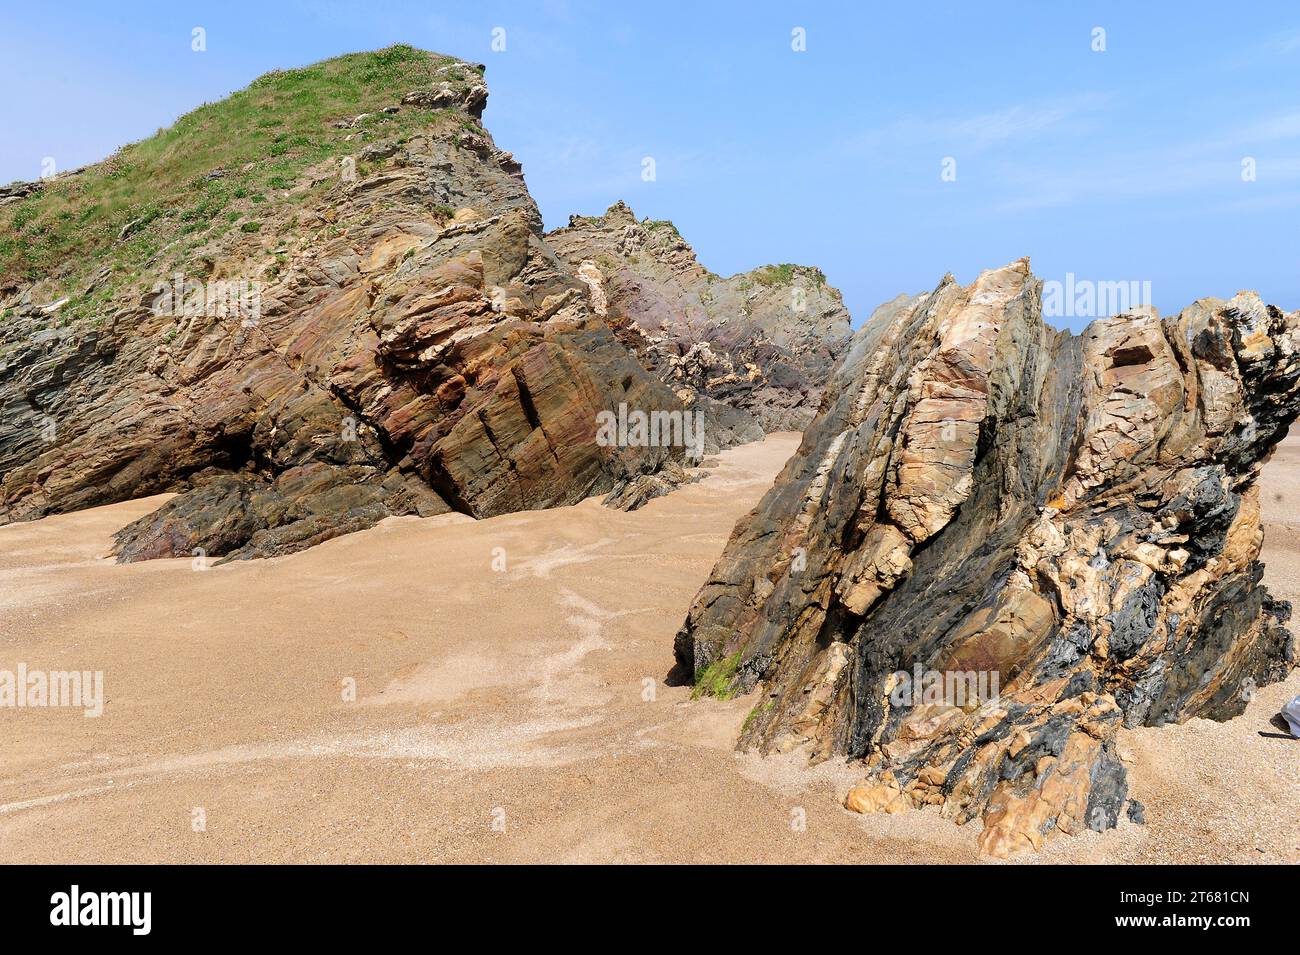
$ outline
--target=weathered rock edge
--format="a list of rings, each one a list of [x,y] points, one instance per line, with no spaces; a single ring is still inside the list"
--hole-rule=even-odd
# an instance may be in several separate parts
[[[545,240],[561,261],[590,287],[593,307],[608,320],[646,368],[710,421],[708,430],[720,448],[760,439],[765,432],[805,429],[817,411],[828,374],[847,349],[852,325],[841,295],[818,269],[790,264],[765,266],[728,277],[718,276],[701,265],[687,241],[668,220],[639,220],[621,200],[600,216],[571,216],[569,225],[546,233]]]
[[[487,97],[479,66],[456,62],[388,108],[443,110],[454,116],[411,136],[361,146],[353,177],[329,162],[305,178],[333,185],[320,201],[294,209],[292,219],[264,222],[264,232],[285,234],[283,267],[262,282],[258,314],[190,307],[204,279],[243,280],[248,259],[270,261],[274,253],[239,233],[196,267],[195,291],[172,296],[185,302],[160,309],[156,290],[135,289],[109,302],[98,322],[75,327],[56,323],[26,289],[13,293],[13,314],[0,328],[0,525],[171,490],[179,495],[116,534],[114,552],[120,562],[195,555],[240,558],[288,554],[396,515],[460,511],[477,517],[575,503],[593,494],[612,493],[631,507],[672,484],[643,480],[683,460],[682,448],[601,446],[596,439],[597,414],[621,406],[670,412],[683,408],[675,395],[647,372],[588,303],[587,285],[564,268],[542,238],[542,222],[517,162],[477,123]],[[350,129],[358,120],[343,118],[332,125]]]
[[[762,689],[738,745],[767,752],[803,750],[816,760],[838,753],[864,762],[868,778],[845,801],[856,811],[889,811],[932,805],[961,823],[982,815],[981,850],[996,857],[1039,846],[1050,833],[1115,827],[1127,797],[1127,777],[1114,745],[1118,727],[1238,715],[1254,687],[1282,679],[1296,663],[1296,642],[1284,626],[1291,610],[1263,588],[1258,479],[1262,463],[1300,411],[1299,312],[1284,313],[1245,291],[1229,301],[1206,299],[1165,320],[1150,310],[1096,321],[1077,337],[1043,325],[1040,284],[1022,259],[962,287],[947,275],[933,292],[886,303],[857,333],[798,452],[754,511],[739,523],[676,639],[677,663],[698,682],[731,692]],[[996,674],[1001,693],[961,700],[959,683],[910,699],[898,672]]]

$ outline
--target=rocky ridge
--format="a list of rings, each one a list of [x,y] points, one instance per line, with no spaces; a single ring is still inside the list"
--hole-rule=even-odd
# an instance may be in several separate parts
[[[606,316],[646,366],[685,402],[710,417],[719,447],[757,439],[765,432],[804,429],[816,413],[829,371],[846,349],[851,333],[850,320],[840,295],[816,268],[791,265],[768,266],[723,279],[700,265],[690,246],[670,221],[639,220],[625,203],[619,201],[599,217],[571,216],[569,226],[547,233],[546,242],[589,288],[593,308]]]
[[[752,515],[741,521],[677,637],[677,663],[703,690],[726,695],[759,687],[760,697],[739,739],[741,747],[861,760],[867,776],[845,799],[856,812],[897,812],[931,805],[960,822],[982,817],[981,850],[996,857],[1038,847],[1052,834],[1112,828],[1124,812],[1139,818],[1114,741],[1118,728],[1203,718],[1223,720],[1241,712],[1254,687],[1283,678],[1296,663],[1296,642],[1284,625],[1291,611],[1261,586],[1258,476],[1261,464],[1300,411],[1300,313],[1284,313],[1246,292],[1226,301],[1207,298],[1163,320],[1152,309],[1096,321],[1078,336],[1050,329],[1041,319],[1041,286],[1023,259],[962,287],[948,275],[934,291],[884,304],[856,335],[798,452]]]
[[[598,492],[624,492],[640,478],[682,458],[680,447],[603,447],[593,439],[596,413],[623,403],[642,408],[681,409],[676,395],[648,374],[589,303],[588,288],[549,249],[518,162],[498,148],[478,121],[488,94],[479,65],[399,47],[268,76],[231,100],[243,130],[273,129],[307,83],[385,83],[393,99],[312,121],[301,135],[276,134],[268,156],[223,164],[120,223],[123,258],[77,275],[71,233],[54,242],[57,201],[96,221],[85,190],[132,175],[142,188],[166,170],[170,137],[129,147],[104,165],[33,188],[8,187],[6,208],[22,242],[8,260],[0,297],[0,524],[166,491],[179,496],[118,534],[115,553],[123,561],[190,555],[249,557],[287,553],[397,514],[436,514],[453,508],[476,517],[572,503]],[[224,119],[218,103],[176,124],[192,136]],[[217,199],[227,207],[239,228],[223,233],[209,217]],[[305,157],[288,174],[284,155]]]

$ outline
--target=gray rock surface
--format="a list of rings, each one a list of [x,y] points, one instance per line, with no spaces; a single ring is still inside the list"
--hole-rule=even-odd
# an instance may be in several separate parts
[[[697,403],[712,419],[722,447],[757,439],[763,432],[804,429],[816,413],[828,373],[845,351],[851,333],[850,320],[839,293],[818,269],[791,265],[767,266],[724,279],[703,267],[671,221],[637,220],[630,207],[619,201],[600,217],[571,216],[569,226],[549,232],[546,240],[571,270],[587,284],[593,307],[606,315],[651,371],[689,403]],[[727,415],[715,401],[741,413]]]

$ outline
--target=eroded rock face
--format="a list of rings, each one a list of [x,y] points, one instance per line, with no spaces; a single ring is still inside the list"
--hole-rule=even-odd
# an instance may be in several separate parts
[[[706,270],[670,221],[638,221],[630,208],[620,201],[599,217],[571,216],[569,226],[547,234],[547,242],[587,286],[592,308],[608,317],[650,370],[689,403],[710,415],[721,446],[759,439],[763,432],[804,429],[816,413],[830,369],[843,353],[851,335],[849,315],[839,294],[817,269],[795,266],[770,266],[724,279]]]
[[[453,508],[478,517],[564,504],[622,487],[682,456],[681,448],[601,446],[594,437],[597,412],[626,403],[637,408],[681,409],[673,393],[647,373],[590,305],[586,285],[559,262],[541,238],[541,219],[516,162],[474,123],[488,94],[477,69],[464,68],[397,103],[464,112],[466,119],[420,135],[368,145],[359,159],[376,165],[349,179],[333,163],[313,175],[338,181],[321,202],[298,211],[293,222],[263,223],[263,229],[309,236],[261,288],[257,310],[193,308],[185,295],[161,310],[154,289],[111,304],[97,325],[61,329],[21,290],[12,293],[0,339],[0,524],[171,490],[180,495],[117,534],[117,554],[122,561],[193,554],[252,556],[287,553],[397,514],[435,514]],[[234,245],[204,265],[198,282],[242,277]]]
[[[961,822],[983,816],[981,848],[995,857],[1038,846],[1053,833],[1113,827],[1125,805],[1128,785],[1113,742],[1118,728],[1203,717],[1222,720],[1240,713],[1253,687],[1283,678],[1295,663],[1296,643],[1284,626],[1291,610],[1261,586],[1258,476],[1262,462],[1300,411],[1300,313],[1283,313],[1245,292],[1228,301],[1203,299],[1171,319],[1148,312],[1096,321],[1078,337],[1052,330],[1041,321],[1040,286],[1023,259],[961,288],[948,276],[933,292],[883,305],[856,336],[799,451],[753,514],[740,523],[677,638],[677,660],[702,683],[763,691],[739,742],[764,751],[806,750],[814,759],[840,753],[864,761],[867,777],[845,803],[860,812],[936,805]]]

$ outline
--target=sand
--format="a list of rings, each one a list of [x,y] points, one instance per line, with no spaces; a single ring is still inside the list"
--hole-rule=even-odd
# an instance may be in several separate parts
[[[797,759],[736,754],[731,744],[754,699],[691,701],[688,688],[666,686],[673,635],[739,517],[754,505],[798,444],[794,434],[725,452],[705,479],[628,515],[598,503],[477,521],[461,516],[393,519],[294,556],[197,570],[187,559],[118,566],[104,557],[113,531],[160,504],[158,497],[0,528],[0,669],[103,670],[107,702],[96,720],[75,709],[0,709],[0,860],[15,862],[976,862],[978,822],[960,828],[930,811],[875,817],[846,812],[839,801],[858,773],[838,760],[810,769]],[[1146,803],[1148,824],[1050,841],[1045,851],[1013,862],[1299,862],[1300,742],[1268,737],[1270,716],[1300,689],[1299,672],[1281,685],[1263,688],[1242,718],[1123,732],[1134,797]],[[1285,444],[1265,471],[1268,583],[1284,599],[1300,595],[1300,442]]]

